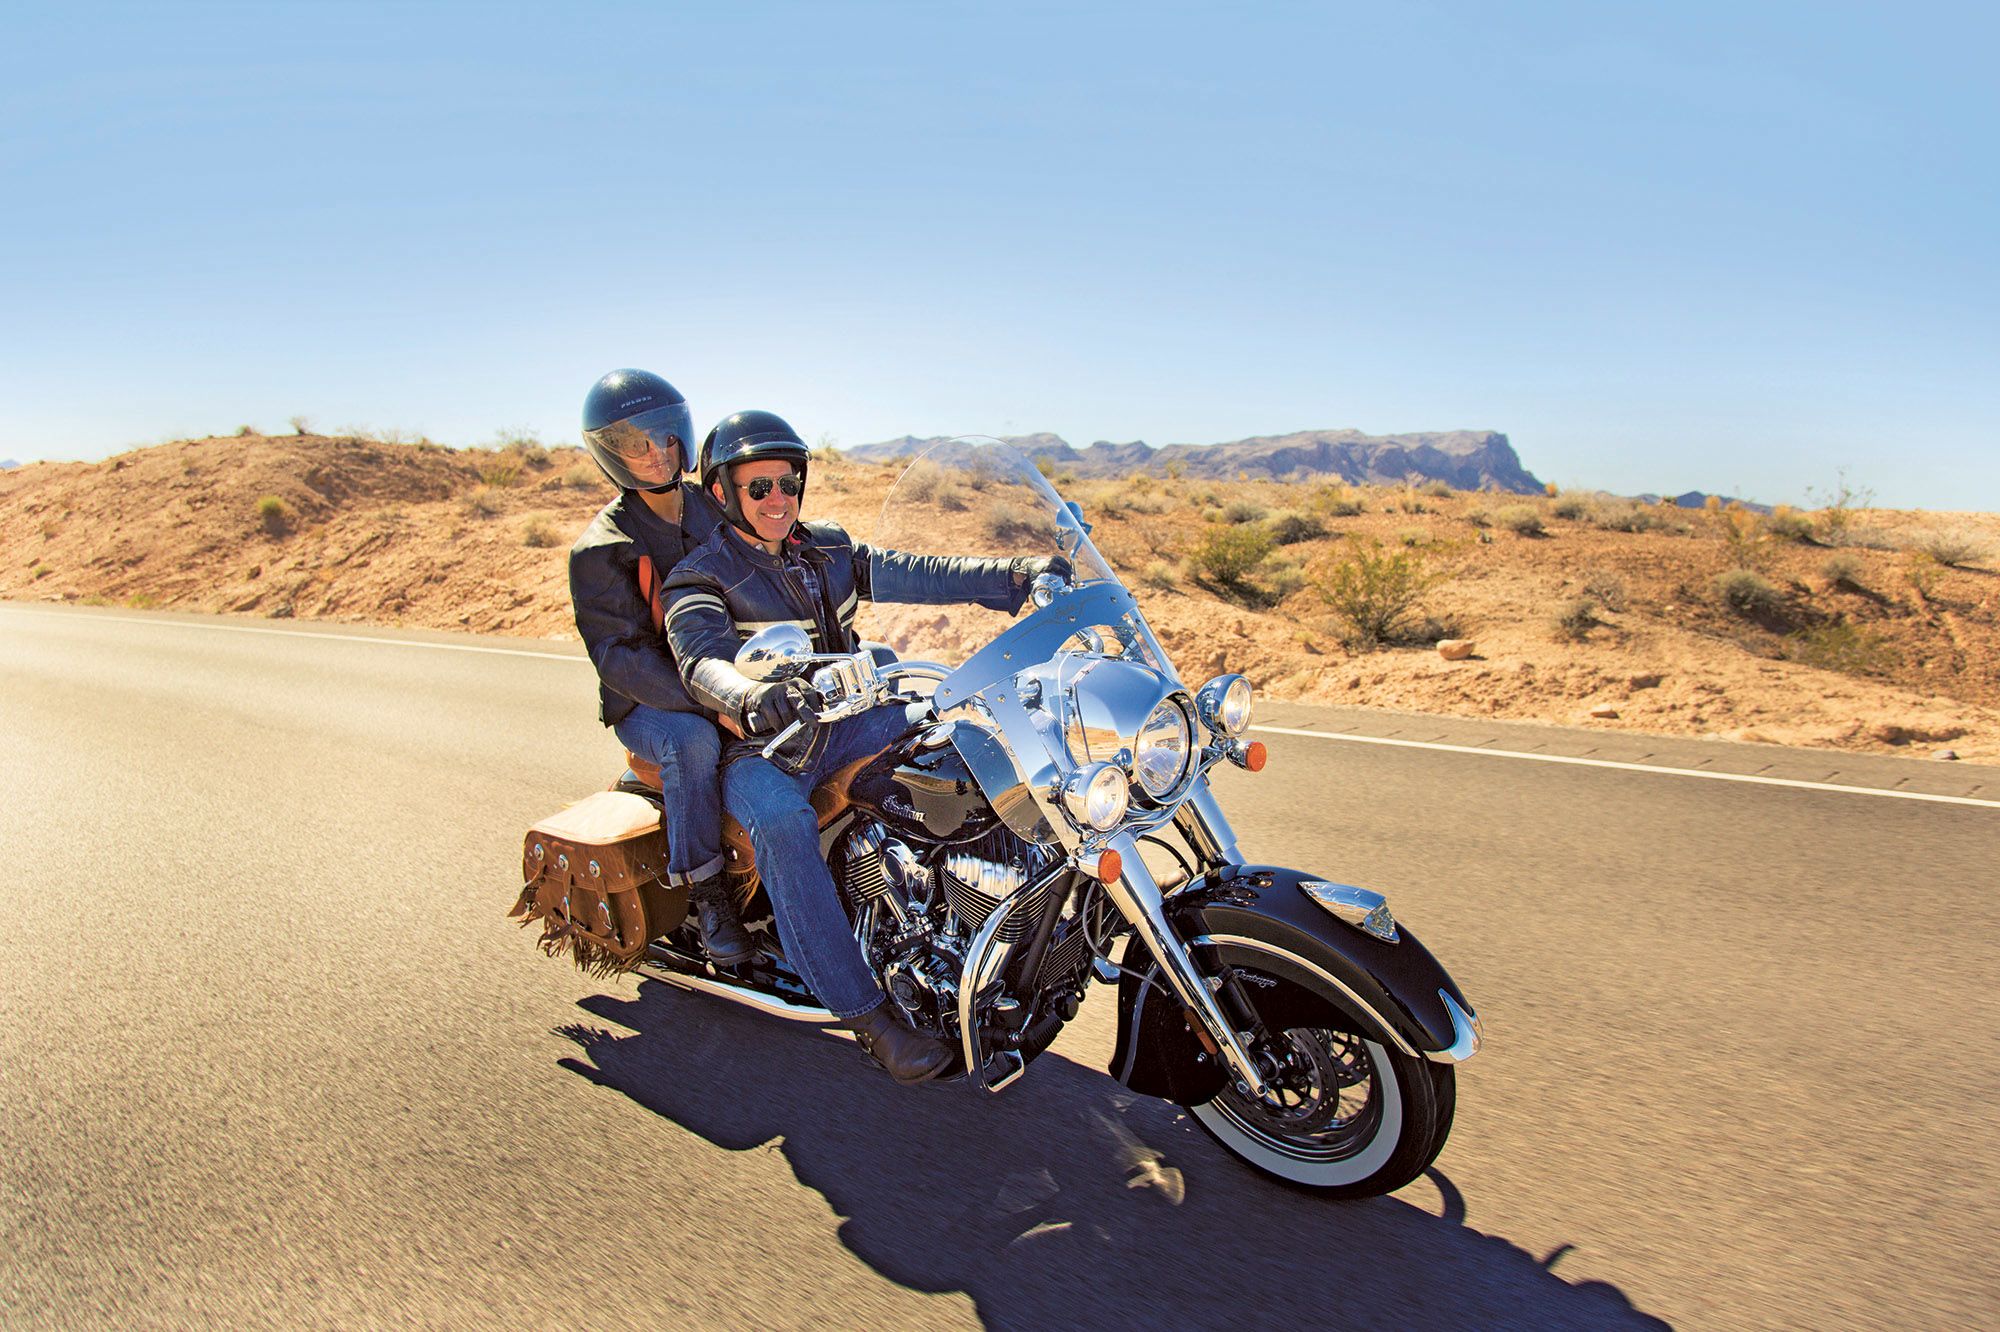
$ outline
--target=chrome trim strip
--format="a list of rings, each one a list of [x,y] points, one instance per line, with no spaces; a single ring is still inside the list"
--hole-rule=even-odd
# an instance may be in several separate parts
[[[1439,994],[1452,1019],[1455,1036],[1453,1044],[1444,1050],[1426,1053],[1428,1059],[1441,1063],[1458,1063],[1470,1058],[1480,1050],[1483,1037],[1482,1025],[1476,1015],[1471,1014],[1446,991],[1440,988]]]
[[[1320,966],[1288,950],[1257,940],[1235,935],[1201,935],[1188,940],[1189,947],[1204,945],[1231,945],[1286,959],[1319,977],[1353,1002],[1359,1011],[1373,1020],[1395,1046],[1405,1055],[1414,1058],[1420,1055],[1399,1032],[1349,986]]]

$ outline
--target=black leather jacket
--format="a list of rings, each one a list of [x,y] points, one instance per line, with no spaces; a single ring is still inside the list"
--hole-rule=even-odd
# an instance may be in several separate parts
[[[697,701],[743,724],[746,697],[758,684],[734,669],[733,657],[741,641],[773,623],[793,623],[809,632],[817,653],[854,652],[853,618],[860,599],[923,604],[970,603],[1015,613],[1025,599],[1032,561],[915,555],[856,543],[835,523],[800,523],[776,556],[722,524],[668,579],[666,633],[688,689]],[[776,754],[777,760],[790,771],[802,771],[824,745],[825,728],[807,728]],[[751,737],[726,743],[723,763],[760,750],[770,737]],[[801,565],[813,568],[821,595],[810,598]]]
[[[600,720],[608,727],[642,704],[667,711],[709,712],[687,692],[640,583],[640,557],[651,557],[663,610],[667,574],[724,523],[718,507],[696,485],[682,482],[682,525],[668,524],[653,513],[635,491],[624,491],[597,514],[569,552],[569,579],[576,625],[600,680]]]

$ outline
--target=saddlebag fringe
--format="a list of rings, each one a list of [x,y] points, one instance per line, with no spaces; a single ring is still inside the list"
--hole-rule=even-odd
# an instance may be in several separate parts
[[[525,925],[542,924],[539,946],[550,956],[568,955],[586,975],[601,979],[634,969],[645,956],[646,943],[676,927],[686,915],[687,888],[669,888],[660,878],[665,869],[665,845],[657,808],[641,796],[619,791],[599,792],[534,825],[525,836],[523,855],[523,886],[509,915]]]

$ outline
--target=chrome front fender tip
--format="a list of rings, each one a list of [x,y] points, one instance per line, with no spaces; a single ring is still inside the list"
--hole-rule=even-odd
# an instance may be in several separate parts
[[[1371,890],[1319,880],[1303,879],[1297,885],[1309,898],[1342,921],[1384,942],[1393,944],[1400,941],[1396,923],[1383,895]]]
[[[1451,1017],[1454,1035],[1453,1043],[1447,1048],[1427,1053],[1427,1059],[1441,1063],[1460,1063],[1472,1057],[1482,1047],[1483,1027],[1477,1016],[1471,1013],[1445,990],[1440,989],[1438,993]]]

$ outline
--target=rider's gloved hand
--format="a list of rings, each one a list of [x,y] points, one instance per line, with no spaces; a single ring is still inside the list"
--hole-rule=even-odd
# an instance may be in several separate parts
[[[816,717],[805,703],[806,687],[797,680],[768,682],[758,685],[746,695],[743,709],[745,729],[753,735],[768,736],[779,733],[796,720],[812,721]]]
[[[1025,602],[1035,579],[1044,574],[1054,575],[1067,584],[1073,583],[1073,568],[1068,558],[1058,555],[1044,558],[1020,557],[1011,561],[1011,571],[1014,594],[1013,608],[1017,613]]]
[[[1012,561],[1012,576],[1016,587],[1024,587],[1032,583],[1035,578],[1045,574],[1055,575],[1067,584],[1073,580],[1073,568],[1068,558],[1058,555],[1045,558],[1020,557]]]

